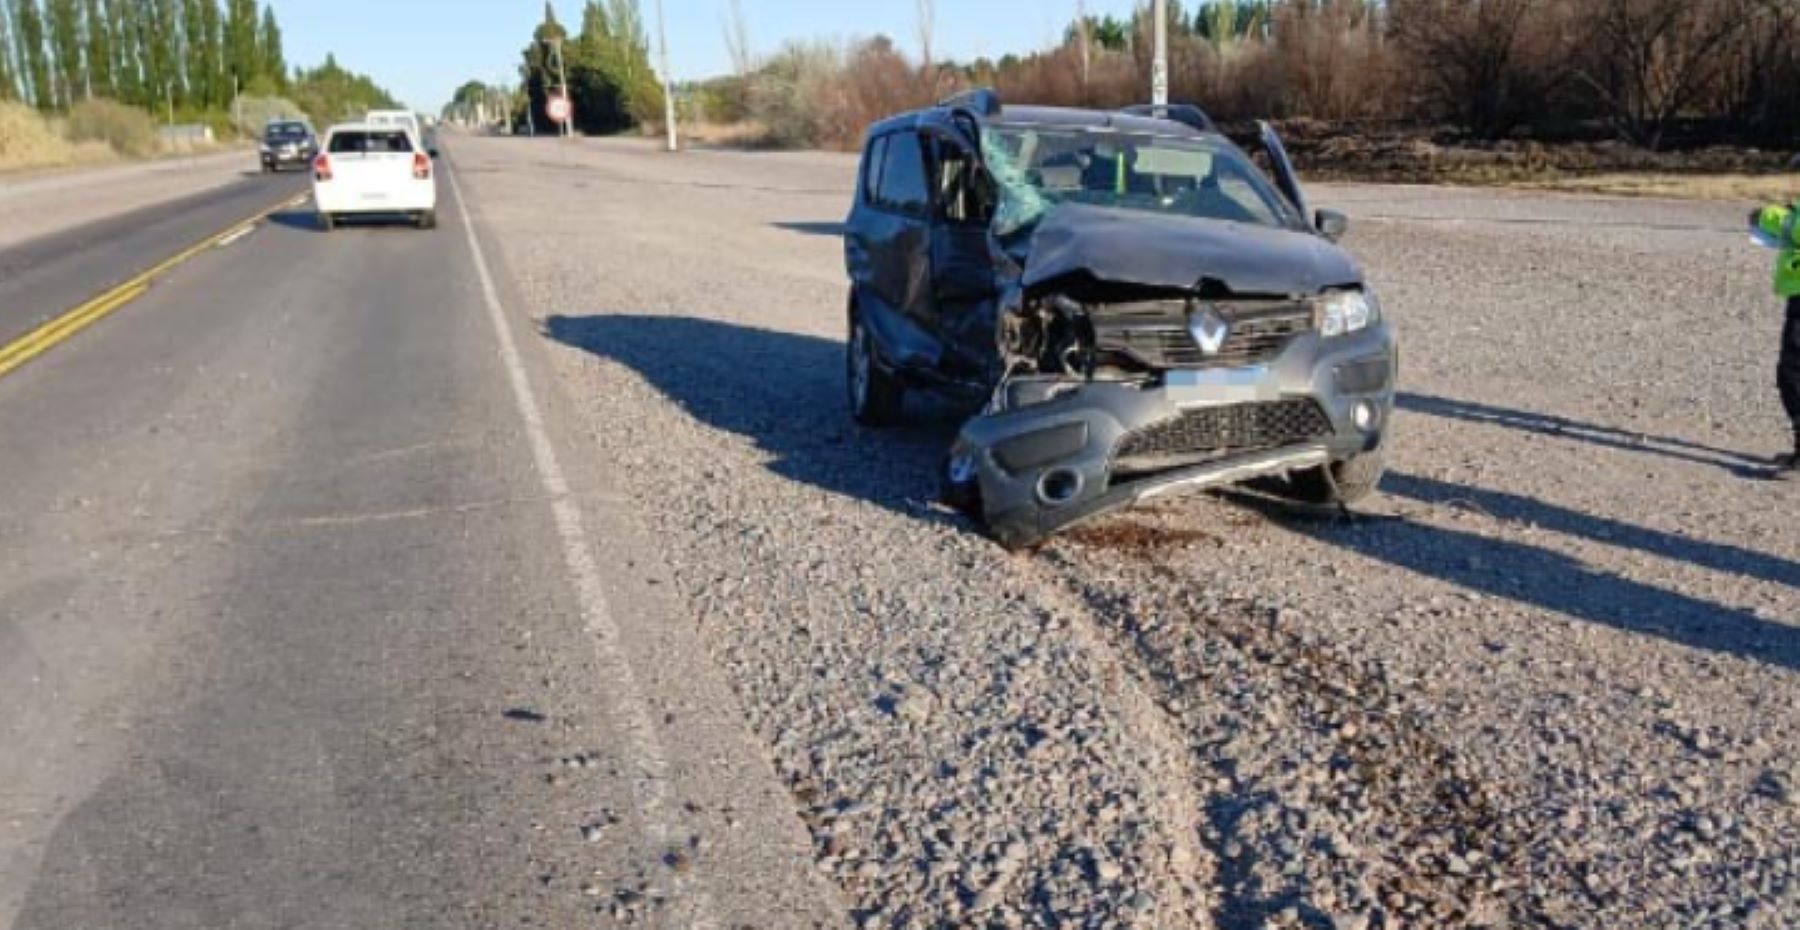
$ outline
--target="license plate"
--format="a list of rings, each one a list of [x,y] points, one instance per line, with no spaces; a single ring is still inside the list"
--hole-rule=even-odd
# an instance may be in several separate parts
[[[1169,371],[1165,377],[1165,388],[1173,402],[1179,405],[1229,403],[1277,399],[1277,391],[1268,378],[1269,371],[1266,365],[1239,368]]]
[[[379,192],[367,192],[362,194],[361,199],[365,202],[381,202],[387,200],[387,194]]]

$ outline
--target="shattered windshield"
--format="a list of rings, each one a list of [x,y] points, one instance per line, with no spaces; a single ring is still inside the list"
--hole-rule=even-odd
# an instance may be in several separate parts
[[[987,165],[1002,192],[993,227],[1002,237],[1030,229],[1061,204],[1072,203],[1292,229],[1296,222],[1292,211],[1249,161],[1222,139],[1178,138],[1102,130],[1024,125],[995,125],[982,134]]]

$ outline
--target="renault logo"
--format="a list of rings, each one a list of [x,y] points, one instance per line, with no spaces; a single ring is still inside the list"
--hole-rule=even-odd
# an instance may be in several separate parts
[[[1202,305],[1190,313],[1188,327],[1191,334],[1203,354],[1207,356],[1217,355],[1222,348],[1230,333],[1230,323],[1211,305]]]

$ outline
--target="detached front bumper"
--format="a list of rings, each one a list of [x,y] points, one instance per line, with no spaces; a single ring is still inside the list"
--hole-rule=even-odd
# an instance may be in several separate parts
[[[1326,340],[1311,334],[1297,338],[1269,364],[1250,368],[1170,371],[1160,384],[1097,382],[1050,385],[1051,400],[1008,403],[1008,409],[975,417],[962,428],[951,454],[952,467],[977,478],[986,523],[996,538],[1007,546],[1026,546],[1080,521],[1163,494],[1215,486],[1318,467],[1378,448],[1385,438],[1394,405],[1397,353],[1392,332],[1383,324],[1353,335]]]

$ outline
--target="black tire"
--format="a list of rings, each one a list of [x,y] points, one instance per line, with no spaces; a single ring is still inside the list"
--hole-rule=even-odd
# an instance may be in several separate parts
[[[435,210],[428,210],[420,213],[416,220],[417,227],[422,230],[431,230],[437,228],[437,215]]]
[[[878,361],[872,335],[863,324],[859,313],[853,312],[850,319],[850,331],[846,346],[846,379],[848,400],[853,419],[866,426],[885,426],[897,423],[901,418],[904,388],[891,374],[883,370]]]
[[[1293,474],[1286,489],[1288,495],[1303,503],[1319,505],[1347,505],[1357,503],[1374,493],[1385,472],[1385,455],[1383,450],[1377,449],[1337,462]]]
[[[329,213],[318,213],[317,219],[320,230],[328,233],[333,231],[336,226],[336,221],[333,215]]]

